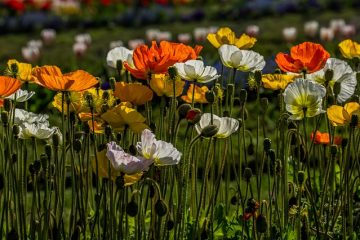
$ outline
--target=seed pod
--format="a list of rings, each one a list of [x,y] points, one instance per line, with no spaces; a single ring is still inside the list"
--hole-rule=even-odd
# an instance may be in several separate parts
[[[256,228],[257,232],[261,233],[265,233],[267,230],[267,221],[266,217],[262,214],[261,214],[257,217],[256,222]]]
[[[138,211],[138,205],[135,200],[134,197],[132,197],[130,202],[127,204],[126,208],[126,212],[129,216],[134,217],[137,215]]]
[[[215,102],[215,96],[216,98],[214,91],[207,91],[205,94],[205,98],[207,101],[208,102],[211,104]]]
[[[166,215],[168,210],[168,208],[165,202],[161,199],[159,199],[155,204],[155,211],[158,216],[162,217]]]
[[[254,73],[254,78],[256,82],[258,87],[261,85],[262,79],[262,72],[260,70],[256,70]]]
[[[192,109],[190,104],[183,104],[179,106],[178,110],[179,118],[182,119],[186,117],[189,110]]]
[[[204,127],[201,132],[201,136],[208,138],[208,137],[212,137],[217,134],[217,133],[219,129],[219,127],[215,125],[209,125],[205,127]]]
[[[245,168],[244,173],[244,177],[247,182],[250,182],[250,180],[252,176],[252,172],[251,168]]]

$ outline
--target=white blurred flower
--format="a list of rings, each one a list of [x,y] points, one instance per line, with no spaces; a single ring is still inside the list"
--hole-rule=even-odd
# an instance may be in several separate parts
[[[39,59],[40,55],[40,51],[39,48],[26,46],[22,48],[22,55],[24,59],[28,62],[35,62]]]
[[[73,53],[78,57],[82,57],[86,52],[88,48],[88,45],[86,43],[82,42],[75,42],[73,45]]]
[[[140,45],[146,44],[145,43],[143,39],[132,39],[134,40],[129,40],[128,43],[129,49],[133,49],[132,50],[139,46]]]
[[[346,25],[341,28],[341,33],[344,38],[350,38],[356,35],[356,29],[354,25]]]
[[[119,40],[115,41],[111,41],[109,45],[109,48],[112,49],[118,47],[122,47],[124,45],[123,41]]]
[[[10,99],[14,101],[16,100],[16,102],[24,102],[30,99],[30,98],[36,93],[32,91],[28,92],[29,91],[20,89],[18,90],[14,93],[11,95],[5,98]]]
[[[139,158],[131,155],[125,152],[120,146],[115,143],[117,142],[111,142],[107,144],[107,150],[106,155],[113,167],[117,170],[122,172],[126,174],[132,174],[139,173],[145,171],[147,171],[149,167],[153,162],[152,160],[148,160],[143,158]]]
[[[202,83],[206,83],[214,80],[221,76],[217,74],[217,69],[211,66],[204,66],[204,65],[203,61],[199,60],[189,60],[184,63],[177,63],[174,65],[176,68],[180,77],[185,80],[197,82]]]
[[[216,138],[226,138],[230,136],[230,135],[238,130],[239,126],[239,121],[233,118],[227,117],[220,117],[214,114],[208,113],[203,113],[200,120],[195,126],[196,131],[200,134],[204,128],[211,124],[211,116],[213,119],[213,124],[217,126],[219,130],[218,131],[214,136]]]
[[[27,42],[27,46],[33,48],[41,49],[43,46],[43,44],[41,40],[31,40]]]
[[[148,160],[154,161],[155,166],[162,166],[173,165],[178,164],[181,158],[182,154],[170,143],[165,142],[161,140],[156,140],[155,136],[150,130],[146,129],[142,132],[141,138],[141,142],[137,142],[137,149],[141,156]]]
[[[248,25],[246,28],[246,34],[252,37],[257,37],[259,35],[260,29],[258,25]]]
[[[260,70],[264,69],[265,63],[264,58],[258,53],[251,50],[242,50],[233,45],[229,45],[225,44],[220,47],[218,51],[219,51],[220,58],[224,66],[231,68],[235,68],[238,70],[245,72]]]
[[[16,108],[15,111],[15,116],[14,123],[17,124],[21,124],[22,122],[35,123],[35,122],[40,123],[48,123],[48,120],[49,116],[45,114],[37,114],[21,109]]]
[[[209,32],[207,28],[201,27],[197,27],[199,28],[195,28],[193,32],[194,37],[195,41],[200,42],[205,41]]]
[[[32,123],[24,122],[19,125],[20,129],[19,138],[24,139],[28,139],[34,137],[40,139],[49,139],[55,132],[57,128],[55,127],[49,127],[49,123],[40,123],[36,122]]]
[[[337,97],[337,102],[342,103],[351,97],[354,93],[357,85],[356,74],[351,68],[348,63],[342,60],[334,58],[329,58],[326,63],[323,69],[308,75],[307,76],[308,79],[315,81],[323,85],[327,84],[328,85],[333,89],[336,82],[340,83],[340,91]],[[329,69],[333,71],[333,78],[327,83],[325,79],[325,72]]]
[[[333,30],[334,34],[340,33],[341,30],[345,25],[346,24],[344,19],[332,19],[330,22],[329,27]]]
[[[332,28],[328,28],[322,27],[320,29],[320,39],[323,41],[332,41],[334,38],[334,30]]]
[[[167,31],[163,31],[159,32],[159,33],[156,40],[159,42],[162,41],[170,41],[172,40],[172,36],[171,32]]]
[[[207,32],[208,34],[211,33],[216,33],[218,31],[219,27],[215,26],[211,26],[207,28]]]
[[[107,55],[106,62],[107,60],[107,65],[111,67],[116,69],[117,67],[117,63],[118,61],[122,61],[122,63],[127,62],[131,65],[133,65],[133,50],[130,50],[124,47],[118,47],[109,51]]]
[[[312,38],[316,36],[319,29],[319,23],[316,21],[309,21],[304,24],[304,31],[307,36],[312,37]]]
[[[292,42],[296,40],[297,36],[297,29],[294,27],[286,27],[288,28],[284,28],[282,31],[283,38],[288,42]]]
[[[290,119],[295,120],[300,120],[306,117],[313,117],[321,113],[325,112],[322,108],[322,101],[326,94],[326,90],[325,87],[311,80],[298,78],[294,82],[289,84],[286,88],[283,94],[286,106],[286,110],[291,113]]]
[[[158,36],[160,32],[160,30],[158,29],[147,29],[145,33],[146,39],[151,42],[151,41],[155,40],[156,41],[158,40]]]
[[[55,41],[56,37],[56,31],[53,29],[43,29],[41,32],[41,36],[44,43],[48,45],[53,43]]]
[[[180,35],[179,33],[177,38],[180,43],[187,44],[192,40],[191,34],[187,33],[181,33]]]
[[[82,33],[84,34],[79,34],[75,36],[75,42],[78,43],[82,43],[88,46],[91,44],[92,40],[91,35],[87,33]]]

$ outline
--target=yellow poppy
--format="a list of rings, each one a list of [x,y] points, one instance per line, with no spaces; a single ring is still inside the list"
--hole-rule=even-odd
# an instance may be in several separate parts
[[[104,178],[108,178],[109,174],[109,167],[110,165],[111,173],[111,181],[115,181],[118,176],[121,176],[121,172],[114,169],[107,158],[106,155],[107,150],[105,149],[96,154],[97,158],[97,166],[98,171],[96,171],[96,158],[94,157],[93,156],[92,165],[93,171],[95,174],[98,173],[99,177]],[[144,173],[140,172],[142,173],[131,174],[133,175],[123,174],[124,182],[124,186],[129,186],[139,181]]]
[[[102,134],[104,133],[103,122],[101,121],[94,121],[94,126],[92,120],[88,120],[88,124],[90,128],[93,132],[98,134]]]
[[[168,97],[173,97],[173,92],[174,80],[171,80],[168,75],[164,74],[153,74],[151,79],[150,82],[150,86],[153,91],[159,96],[163,96],[164,95]],[[176,97],[180,96],[182,94],[184,85],[185,85],[185,82],[180,80],[181,79],[176,79],[175,82],[175,93]]]
[[[32,74],[32,66],[31,64],[18,62],[17,60],[13,59],[9,60],[8,59],[6,74],[9,76],[17,78],[18,80],[25,81],[32,81],[31,72]]]
[[[359,115],[360,113],[360,104],[356,102],[350,102],[346,104],[345,103],[344,107],[336,105],[333,105],[327,109],[328,120],[329,119],[333,126],[342,126],[347,125],[351,122],[351,118],[353,114]],[[360,123],[359,121],[358,127],[360,127]]]
[[[208,87],[204,86],[200,87],[195,85],[194,98],[194,102],[197,103],[208,103],[205,97],[206,92],[210,91],[209,90]],[[183,100],[188,103],[192,103],[193,96],[193,92],[194,84],[191,84],[187,92],[187,94],[181,97],[182,99]]]
[[[222,28],[220,28],[216,33],[212,33],[208,34],[207,38],[210,43],[215,47],[218,48],[224,44],[233,45],[237,46],[240,49],[248,49],[252,48],[257,40],[258,39],[249,36],[244,33],[238,38],[236,38],[235,32],[233,32],[230,28],[226,27]]]
[[[153,96],[153,93],[150,88],[146,86],[139,83],[134,83],[116,82],[115,87],[114,96],[118,98],[123,102],[129,102],[135,105],[142,105],[152,100]]]
[[[295,75],[277,74],[266,74],[262,75],[262,81],[264,88],[273,89],[271,90],[285,89],[289,83],[293,82],[296,76]]]
[[[123,131],[127,126],[135,133],[140,133],[145,129],[149,127],[145,124],[146,119],[138,112],[133,108],[132,108],[130,103],[124,102],[125,103],[121,103],[113,108],[109,110],[101,115],[101,118],[105,121],[112,127],[115,132]]]
[[[341,53],[345,58],[351,59],[355,57],[356,57],[360,58],[360,44],[356,42],[349,39],[343,41],[338,45]]]

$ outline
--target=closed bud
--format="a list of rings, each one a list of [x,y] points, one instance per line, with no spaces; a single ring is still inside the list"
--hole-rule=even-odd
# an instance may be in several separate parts
[[[54,147],[58,147],[60,143],[60,137],[59,133],[57,133],[55,132],[52,136],[52,142]]]
[[[34,164],[33,166],[32,162],[29,166],[29,171],[32,176],[36,174],[36,172],[34,168]]]
[[[41,161],[37,159],[37,161],[36,159],[32,165],[33,165],[33,169],[35,173],[35,174],[39,173],[41,168]]]
[[[254,144],[252,143],[250,143],[247,148],[247,152],[249,155],[253,155],[255,153],[254,148]]]
[[[74,142],[73,146],[75,151],[78,153],[81,152],[82,146],[82,141],[80,139],[76,139]]]
[[[332,69],[327,69],[325,72],[325,77],[324,75],[325,79],[325,83],[327,86],[332,79],[333,79],[334,73]]]
[[[169,218],[166,222],[166,228],[169,232],[170,231],[174,228],[175,224],[174,220],[171,218]]]
[[[304,171],[298,171],[297,178],[299,184],[302,185],[303,184],[305,179],[305,175]]]
[[[17,162],[18,158],[16,153],[14,153],[13,155],[12,153],[11,160],[12,158],[12,163],[15,164]]]
[[[194,108],[190,109],[187,113],[187,114],[185,118],[187,119],[188,123],[189,123],[194,125],[199,122],[201,118],[201,114],[202,114],[200,109]]]
[[[262,214],[261,214],[257,217],[256,222],[256,228],[257,232],[261,233],[265,233],[267,230],[268,224],[267,226],[267,221],[266,217]]]
[[[108,91],[104,91],[102,95],[102,99],[105,101],[107,101],[110,97],[110,95]]]
[[[118,176],[115,181],[116,185],[118,189],[123,189],[125,185],[124,177],[122,176]]]
[[[12,101],[9,99],[5,99],[4,98],[3,103],[4,110],[9,112],[10,110],[11,112],[12,106]]]
[[[282,170],[282,165],[281,160],[277,159],[275,162],[275,170],[276,174],[280,175]]]
[[[89,134],[90,132],[90,127],[86,122],[83,126],[83,130],[85,134]]]
[[[155,204],[155,212],[158,216],[162,217],[166,215],[168,210],[167,206],[163,200],[161,199],[159,199]]]
[[[297,198],[293,196],[293,197],[290,198],[288,202],[288,204],[289,208],[290,208],[297,205],[298,203],[298,202]]]
[[[216,98],[214,91],[208,91],[205,93],[205,97],[208,103],[209,102],[211,104],[215,102],[215,96]]]
[[[112,127],[110,125],[106,125],[105,128],[105,134],[109,139],[112,135]]]
[[[260,70],[256,70],[254,73],[254,78],[256,82],[258,87],[261,85],[262,79],[262,72]]]
[[[122,133],[117,133],[116,135],[116,139],[119,143],[120,142],[122,137],[121,134]]]
[[[149,194],[150,198],[153,198],[155,195],[156,191],[154,186],[152,185],[150,185],[149,188]]]
[[[234,95],[235,85],[230,83],[231,84],[227,84],[227,91],[229,96],[231,96],[233,93]]]
[[[173,80],[176,80],[176,78],[178,75],[177,68],[173,66],[169,67],[168,70],[169,78]]]
[[[4,189],[5,185],[5,180],[4,175],[0,173],[0,192]]]
[[[9,121],[9,116],[7,111],[2,111],[1,114],[1,120],[4,125],[7,125]]]
[[[245,168],[244,173],[244,177],[247,182],[250,182],[250,180],[252,176],[252,172],[251,168]]]
[[[246,100],[247,102],[247,91],[245,89],[241,89],[240,92],[240,97],[239,95],[240,101],[242,105],[245,104]]]
[[[341,147],[344,148],[346,147],[348,143],[348,139],[347,138],[343,138],[341,142]]]
[[[336,103],[335,98],[333,95],[328,95],[327,98],[327,102],[330,106],[331,105]]]
[[[223,117],[230,117],[230,112],[226,110],[224,111],[223,112]]]
[[[234,197],[233,195],[230,201],[232,205],[237,205],[239,201],[238,202],[238,198],[235,194]]]
[[[109,83],[112,90],[115,90],[115,85],[116,81],[115,78],[111,77],[110,79],[109,77]]]
[[[40,155],[40,159],[41,165],[43,169],[47,169],[48,159],[47,155],[43,153]]]
[[[337,146],[335,145],[331,145],[330,150],[330,152],[332,156],[336,156],[337,152]]]
[[[275,161],[276,154],[274,149],[269,149],[269,152],[268,150],[267,154],[271,162],[272,163],[276,162]]]
[[[268,152],[271,148],[271,140],[269,138],[265,138],[263,142],[264,150],[266,152]]]
[[[131,144],[129,147],[129,153],[134,156],[137,154],[137,149],[135,145]]]
[[[118,72],[122,72],[121,71],[123,67],[123,62],[121,60],[117,60],[116,63],[116,70],[117,68]]]
[[[281,74],[282,73],[281,70],[282,69],[276,68],[274,72],[274,74]]]
[[[211,137],[212,137],[217,134],[218,130],[219,130],[218,126],[214,125],[209,125],[205,127],[204,127],[201,132],[201,136],[206,138]]]
[[[16,124],[14,124],[12,129],[13,135],[17,138],[20,132],[20,127]]]
[[[186,103],[187,104],[183,104],[179,106],[178,110],[179,118],[182,119],[186,117],[189,110],[192,109],[191,105]]]
[[[335,82],[333,88],[333,92],[335,96],[338,96],[339,92],[340,94],[341,87],[341,83],[339,82]]]
[[[45,147],[45,151],[44,149],[45,153],[49,159],[51,158],[52,154],[52,148],[50,144],[46,144]]]
[[[105,103],[101,105],[101,112],[103,113],[107,112],[110,108],[108,104]]]
[[[353,114],[351,117],[350,126],[351,127],[356,128],[354,127],[358,126],[359,122],[359,116],[357,114]]]
[[[130,202],[127,204],[126,208],[126,212],[129,216],[134,217],[137,215],[138,211],[138,205],[135,200],[134,197],[132,197]]]
[[[265,98],[261,98],[260,101],[260,106],[263,114],[264,113],[267,111],[269,103],[268,98],[264,97]]]

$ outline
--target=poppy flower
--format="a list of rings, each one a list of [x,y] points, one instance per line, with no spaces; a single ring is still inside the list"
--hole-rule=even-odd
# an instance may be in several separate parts
[[[10,77],[4,76],[0,76],[0,98],[4,98],[9,96],[16,92],[21,86],[21,81],[18,80]]]
[[[133,104],[134,105],[142,105],[152,100],[153,96],[153,93],[150,88],[146,86],[139,83],[133,83],[117,82],[116,84],[115,82],[115,87],[114,96],[118,98],[123,102],[129,102]]]
[[[203,113],[200,120],[195,126],[195,128],[199,135],[200,133],[201,135],[202,130],[206,127],[211,124],[211,117],[213,120],[213,124],[217,126],[219,130],[218,131],[214,136],[216,138],[226,138],[230,136],[230,135],[238,130],[239,126],[239,121],[233,118],[227,117],[218,117],[217,115],[208,113]]]
[[[22,81],[31,81],[32,66],[31,64],[18,62],[17,60],[12,59],[7,62],[7,64],[6,75],[16,78]]]
[[[105,121],[112,127],[115,132],[124,131],[125,127],[129,127],[134,133],[140,133],[145,129],[149,127],[145,124],[146,119],[138,112],[134,109],[130,103],[124,102],[123,102],[111,109],[101,115],[101,119]]]
[[[18,102],[25,102],[29,100],[34,94],[35,96],[35,92],[31,91],[29,92],[26,90],[18,89],[16,92],[11,95],[5,98]]]
[[[350,39],[347,39],[338,44],[341,54],[346,58],[351,59],[355,57],[360,58],[360,44]]]
[[[247,34],[243,34],[238,38],[236,38],[235,34],[230,28],[226,27],[222,28],[221,28],[215,33],[210,33],[207,35],[207,39],[214,47],[218,48],[225,44],[232,45],[234,45],[240,49],[248,49],[254,46],[255,42],[257,41],[256,38],[248,36]]]
[[[235,46],[231,45],[223,44],[218,50],[222,64],[227,67],[236,69],[244,72],[248,72],[252,71],[261,70],[264,68],[265,64],[264,58],[259,53],[249,50],[242,50]]]
[[[208,103],[208,102],[205,97],[206,92],[210,91],[209,90],[207,86],[198,87],[197,85],[191,84],[188,89],[186,95],[182,96],[181,99],[188,103],[192,103],[193,98],[194,98],[194,103]],[[193,89],[195,86],[194,95],[193,97],[193,90]]]
[[[325,87],[317,83],[310,81],[306,79],[302,79],[298,78],[294,82],[289,84],[283,93],[284,97],[284,101],[286,105],[286,110],[291,113],[290,119],[295,120],[300,120],[306,117],[313,117],[323,112],[322,105],[322,101],[325,96],[326,92]]]
[[[131,66],[133,66],[133,51],[121,46],[112,49],[108,52],[106,60],[107,61],[107,65],[115,69],[117,68],[117,62],[120,61],[124,64],[124,62],[129,62],[127,63]]]
[[[107,151],[107,148],[104,149],[96,153],[96,158],[94,157],[93,156],[92,163],[92,167],[95,174],[98,174],[99,177],[104,178],[108,178],[111,179],[111,181],[115,181],[117,177],[122,176],[124,181],[124,186],[129,186],[133,184],[134,184],[140,180],[143,174],[143,172],[136,173],[131,175],[122,173],[121,171],[115,169],[112,164],[110,164],[109,163],[109,160],[106,155]],[[110,167],[111,177],[109,178],[109,165],[110,165]],[[97,163],[96,164],[96,160],[97,158]]]
[[[165,41],[161,41],[159,47],[154,40],[150,48],[146,45],[141,45],[136,48],[133,53],[133,62],[134,66],[131,66],[131,63],[127,62],[124,63],[125,68],[134,76],[139,79],[145,80],[151,78],[151,74],[166,73],[169,67],[173,65],[178,62],[184,62],[191,59],[196,59],[202,47],[198,46],[194,48],[187,46],[183,44],[173,43]]]
[[[329,119],[333,126],[342,126],[350,124],[352,116],[352,115],[357,114],[355,115],[360,115],[360,104],[356,102],[349,102],[344,105],[344,107],[336,105],[334,105],[330,106],[327,110],[328,119]],[[360,127],[360,121],[357,126]]]
[[[184,63],[177,63],[174,65],[176,68],[180,77],[185,80],[190,81],[192,81],[202,83],[207,83],[219,78],[220,75],[217,74],[217,69],[211,66],[204,66],[204,65],[203,61],[199,60],[189,60]]]
[[[150,86],[153,91],[159,96],[163,96],[164,95],[168,97],[173,97],[174,93],[173,92],[173,86],[175,82],[175,93],[176,97],[181,95],[182,94],[185,83],[185,82],[178,79],[174,80],[170,79],[168,75],[166,74],[153,74],[150,81]]]
[[[44,66],[42,67],[37,67],[33,69],[32,73],[34,82],[44,87],[54,91],[83,91],[93,87],[98,84],[98,80],[93,76],[86,72],[82,70],[78,70],[67,74],[63,74],[59,68],[55,66]]]
[[[247,221],[248,220],[252,217],[254,216],[255,218],[257,215],[257,210],[259,209],[260,205],[255,199],[251,198],[247,200],[247,206],[244,211],[243,220]]]
[[[357,85],[356,74],[346,62],[339,59],[333,58],[329,58],[326,63],[323,69],[308,75],[307,76],[308,79],[315,81],[323,85],[328,86],[334,91],[334,87],[335,83],[340,83],[340,90],[337,94],[337,101],[341,103],[349,99],[354,93]],[[332,70],[333,74],[331,79],[330,79],[326,83],[325,74],[327,70]]]
[[[293,82],[296,76],[295,75],[279,74],[263,74],[262,77],[262,81],[264,88],[275,90],[279,90],[280,89],[284,90],[287,87],[289,83]]]
[[[325,132],[326,133],[321,133],[320,131],[316,131],[315,136],[313,132],[312,132],[310,137],[312,142],[313,141],[316,144],[320,144],[329,145],[330,143],[330,137],[329,133]],[[334,139],[334,144],[337,145],[341,145],[342,141],[342,138],[339,136],[335,136]]]
[[[330,55],[321,45],[309,42],[305,42],[291,48],[290,54],[278,53],[275,60],[281,70],[287,72],[300,73],[305,71],[307,73],[312,73],[317,71],[323,68],[326,62]]]

